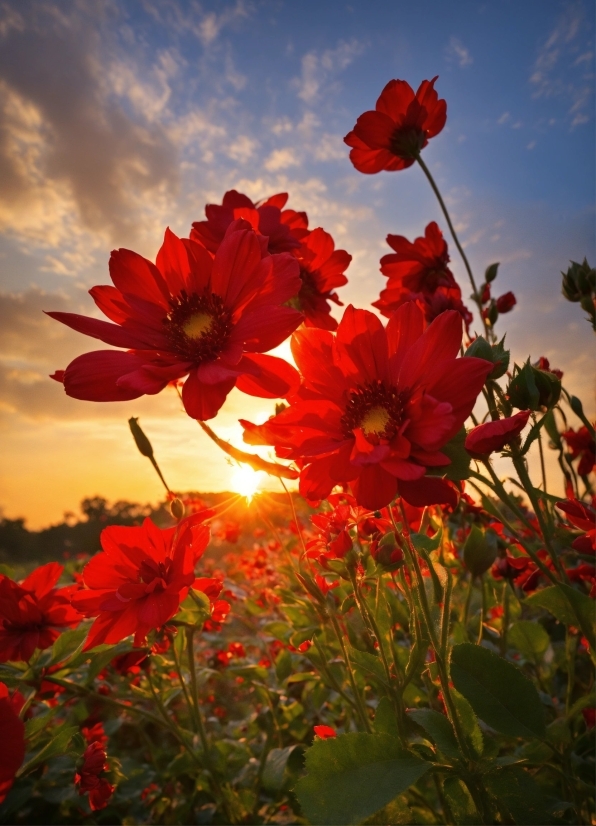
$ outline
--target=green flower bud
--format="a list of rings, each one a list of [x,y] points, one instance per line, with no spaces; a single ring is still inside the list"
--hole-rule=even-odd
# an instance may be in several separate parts
[[[507,388],[507,395],[512,405],[522,410],[531,410],[536,411],[544,408],[550,409],[558,402],[561,391],[561,383],[559,378],[552,373],[535,368],[528,360],[521,369],[516,364],[516,371]]]
[[[505,336],[498,344],[491,345],[487,340],[480,336],[474,340],[465,352],[465,356],[469,356],[483,359],[494,364],[494,368],[487,378],[493,379],[497,379],[501,377],[506,373],[509,366],[510,356],[510,351],[504,348],[504,344]]]

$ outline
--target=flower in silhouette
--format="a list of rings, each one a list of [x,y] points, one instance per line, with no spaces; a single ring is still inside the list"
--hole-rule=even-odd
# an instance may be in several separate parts
[[[446,101],[439,98],[434,88],[436,77],[430,81],[426,80],[422,82],[416,93],[405,80],[392,80],[386,85],[377,101],[375,110],[365,112],[359,117],[353,130],[344,138],[344,142],[351,147],[350,159],[357,170],[367,174],[377,173],[382,170],[393,171],[404,169],[412,165],[420,151],[427,145],[429,139],[440,133],[446,123]]]
[[[35,569],[22,583],[17,583],[4,575],[0,575],[0,662],[11,661],[28,661],[36,649],[45,649],[51,646],[65,629],[77,625],[82,617],[70,604],[71,595],[79,588],[75,585],[59,588],[55,588],[64,568],[55,561]]]
[[[298,394],[290,399],[290,406],[260,427],[243,420],[246,442],[274,445],[278,456],[297,461],[301,468],[300,490],[310,501],[327,497],[335,485],[349,483],[358,504],[373,510],[386,506],[398,493],[413,506],[457,502],[454,488],[442,478],[426,475],[427,469],[448,466],[451,460],[440,450],[460,429],[471,410],[492,366],[479,358],[457,358],[462,340],[461,317],[454,311],[441,314],[425,331],[422,310],[412,301],[399,308],[384,328],[376,315],[348,306],[335,335],[325,330],[303,329],[294,335],[291,348],[304,381]]]
[[[89,792],[89,803],[93,812],[105,808],[115,789],[102,774],[108,770],[107,755],[103,744],[99,742],[92,742],[84,752],[82,765],[80,769],[75,775],[75,783],[79,788],[79,795]]]
[[[264,241],[243,220],[231,223],[214,257],[203,247],[190,240],[182,241],[168,230],[155,265],[138,254],[122,249],[111,253],[110,270],[114,286],[95,286],[90,292],[99,308],[115,323],[68,313],[54,312],[49,315],[76,330],[128,351],[100,350],[80,356],[52,377],[63,382],[67,395],[89,401],[113,401],[128,400],[160,392],[169,383],[188,375],[181,394],[188,415],[201,421],[215,416],[234,385],[247,394],[271,398],[283,397],[294,390],[298,378],[295,370],[281,359],[263,354],[281,343],[300,323],[303,315],[284,304],[298,294],[301,287],[298,262],[290,254],[268,255]]]
[[[572,459],[580,458],[578,465],[577,471],[580,476],[588,475],[596,467],[596,443],[592,435],[586,426],[582,426],[577,432],[572,429],[567,430],[561,434],[568,446]]]
[[[343,304],[333,290],[348,283],[344,273],[353,258],[344,250],[336,250],[332,236],[321,228],[317,228],[308,233],[295,253],[299,263],[302,285],[297,297],[290,302],[305,315],[305,326],[333,330],[337,329],[337,322],[330,314],[329,300],[339,305]]]
[[[213,254],[217,251],[230,225],[238,219],[243,219],[249,223],[251,227],[261,235],[267,237],[268,251],[273,254],[296,250],[300,244],[300,240],[308,230],[308,220],[306,214],[283,208],[288,200],[288,193],[280,193],[256,203],[245,195],[234,190],[225,193],[222,204],[208,204],[205,209],[207,220],[193,223],[190,237],[201,244]]]
[[[175,615],[195,580],[195,564],[203,554],[209,540],[209,529],[199,521],[199,517],[190,517],[175,527],[161,530],[147,518],[140,527],[109,526],[101,534],[102,551],[92,558],[83,571],[84,588],[73,595],[73,605],[86,617],[96,617],[85,643],[85,651],[102,643],[115,643],[133,634],[135,645],[140,646],[144,643],[148,631],[162,626]]]
[[[19,712],[24,702],[23,696],[16,690],[11,697],[7,686],[0,681],[0,731],[2,735],[2,749],[0,753],[0,805],[4,800],[13,784],[16,773],[22,764],[25,756],[25,725],[19,717]]]

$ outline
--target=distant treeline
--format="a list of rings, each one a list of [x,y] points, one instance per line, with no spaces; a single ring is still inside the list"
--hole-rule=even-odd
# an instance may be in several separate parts
[[[166,501],[156,506],[122,501],[109,504],[107,499],[96,496],[83,499],[80,505],[81,514],[65,513],[62,522],[37,531],[28,530],[25,518],[9,519],[0,517],[0,564],[23,566],[55,560],[62,561],[78,554],[92,554],[100,550],[100,533],[108,525],[132,526],[140,524],[148,516],[158,525],[163,528],[174,524]],[[223,507],[220,523],[237,522],[239,529],[238,533],[245,541],[262,522],[258,511],[266,510],[270,520],[279,525],[288,522],[291,517],[287,500],[284,495],[266,494],[258,508],[247,506],[243,498],[236,497],[231,507],[225,505],[234,494],[224,493],[186,494],[195,506]],[[305,504],[296,496],[296,506],[305,523]]]

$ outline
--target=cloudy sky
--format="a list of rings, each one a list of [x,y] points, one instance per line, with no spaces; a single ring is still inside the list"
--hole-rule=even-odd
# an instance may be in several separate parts
[[[391,78],[407,79],[413,86],[438,74],[437,90],[448,102],[448,127],[425,149],[425,157],[444,193],[473,266],[479,274],[492,261],[501,261],[497,292],[515,291],[519,305],[502,322],[517,360],[545,355],[566,373],[566,384],[593,408],[593,339],[579,309],[560,296],[560,272],[571,259],[594,258],[594,7],[592,2],[551,0],[429,0],[416,4],[401,0],[301,0],[241,0],[226,2],[183,0],[5,0],[0,3],[0,432],[2,447],[0,505],[7,517],[25,516],[32,528],[58,520],[87,494],[156,502],[162,490],[131,442],[126,418],[137,415],[152,439],[165,474],[174,489],[226,490],[233,470],[182,411],[173,392],[129,403],[100,405],[68,399],[48,374],[95,345],[44,316],[43,309],[95,313],[87,289],[109,281],[107,264],[111,248],[129,247],[153,259],[167,226],[185,236],[208,202],[219,202],[226,189],[236,188],[256,199],[282,190],[291,193],[290,207],[308,211],[311,227],[324,226],[354,257],[341,298],[364,307],[376,299],[385,279],[377,271],[388,231],[414,237],[441,214],[419,169],[363,177],[352,168],[342,139]],[[266,418],[271,403],[232,393],[214,426],[220,435],[240,443],[238,415]],[[454,254],[454,269],[467,295],[462,267]]]

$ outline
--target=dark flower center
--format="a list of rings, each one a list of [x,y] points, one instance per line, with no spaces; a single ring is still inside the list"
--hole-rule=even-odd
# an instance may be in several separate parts
[[[425,132],[419,129],[409,127],[409,128],[398,127],[394,132],[390,141],[390,151],[397,156],[405,158],[412,158],[416,156],[424,146],[426,138]]]
[[[351,392],[341,422],[343,431],[346,436],[351,436],[354,429],[361,428],[368,441],[377,445],[381,440],[389,441],[394,438],[404,420],[405,406],[407,399],[407,394],[380,380],[376,380],[361,386]]]
[[[214,360],[227,345],[232,329],[231,317],[220,296],[207,292],[200,295],[195,293],[189,296],[183,290],[179,296],[170,300],[170,310],[163,322],[174,351],[185,360],[197,363]]]
[[[166,558],[163,562],[156,562],[152,560],[143,560],[139,567],[139,572],[141,580],[144,584],[149,584],[158,579],[162,580],[165,584],[172,561],[170,558]]]

